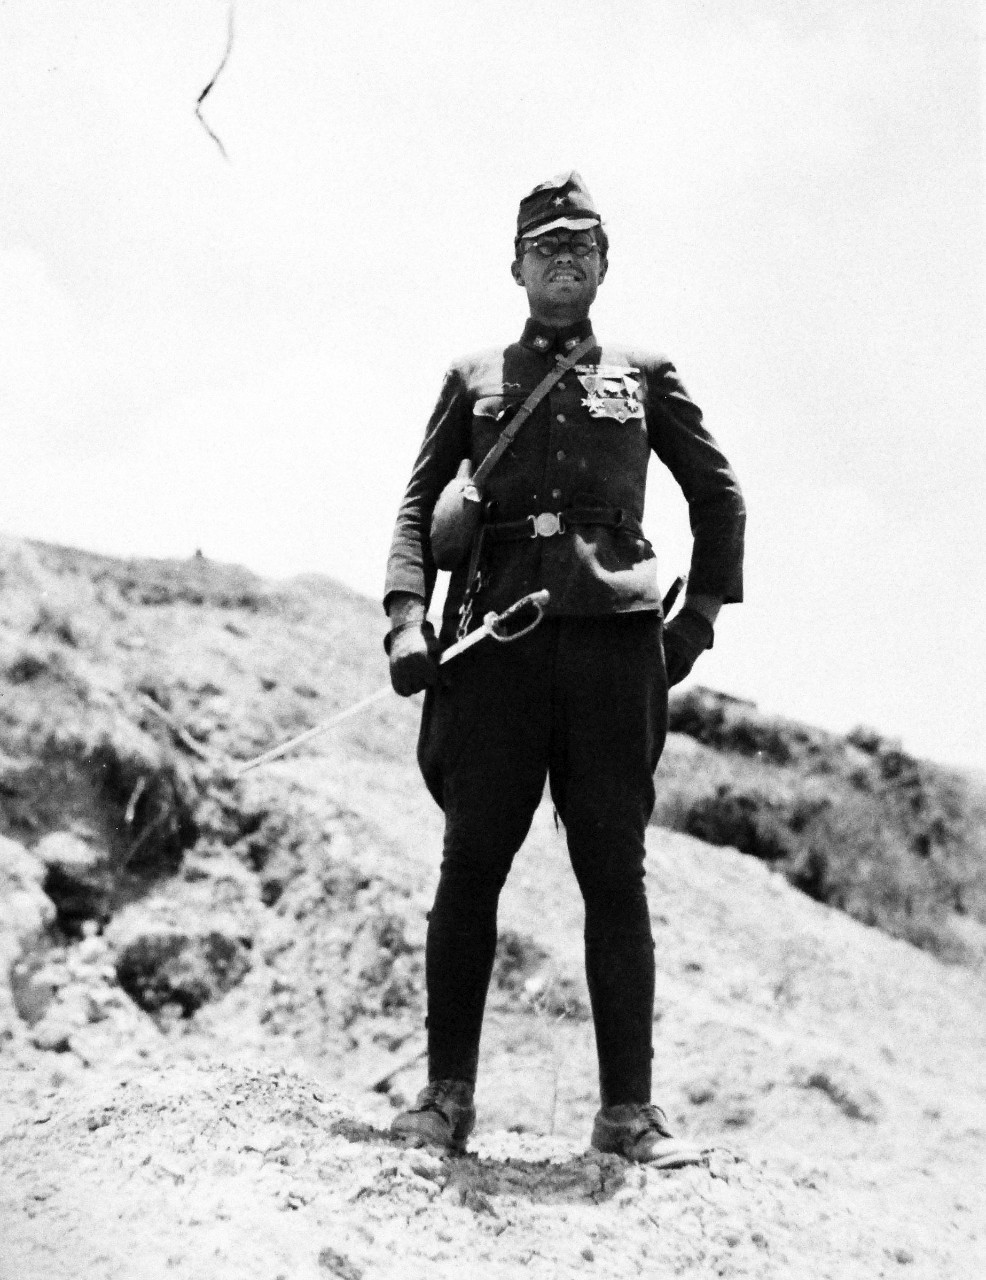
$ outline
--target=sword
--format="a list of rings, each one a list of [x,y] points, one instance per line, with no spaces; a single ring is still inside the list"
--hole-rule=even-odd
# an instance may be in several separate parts
[[[488,637],[500,643],[511,643],[534,629],[541,621],[550,598],[548,590],[542,590],[523,597],[501,613],[488,612],[481,625],[462,639],[443,651],[439,661],[443,665]],[[392,687],[389,683],[330,718],[256,757],[240,764],[233,771],[236,778],[251,770],[281,757],[295,748],[325,733],[343,721],[359,714],[368,707],[392,693]]]

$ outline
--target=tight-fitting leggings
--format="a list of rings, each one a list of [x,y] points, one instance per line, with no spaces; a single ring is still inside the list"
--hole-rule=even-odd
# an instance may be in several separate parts
[[[484,1007],[495,955],[497,903],[513,859],[526,836],[548,777],[552,799],[565,828],[571,861],[584,900],[586,972],[595,1028],[603,1105],[650,1101],[654,980],[653,944],[644,884],[645,830],[654,805],[653,773],[662,750],[667,726],[667,686],[658,613],[643,612],[604,617],[547,618],[530,634],[507,646],[486,640],[443,668],[447,683],[426,696],[417,756],[427,786],[447,816],[440,879],[428,929],[426,954],[429,1078],[475,1081]]]

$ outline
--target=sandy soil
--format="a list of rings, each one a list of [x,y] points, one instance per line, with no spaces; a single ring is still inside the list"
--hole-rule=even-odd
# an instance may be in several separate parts
[[[650,1275],[869,1278],[894,1275],[963,1280],[986,1274],[986,1088],[982,1075],[986,1037],[982,981],[812,903],[750,859],[655,829],[648,871],[659,947],[657,1092],[680,1130],[715,1147],[706,1168],[657,1173],[585,1151],[595,1101],[590,1024],[493,1000],[484,1046],[477,1135],[464,1159],[402,1151],[385,1138],[391,1110],[420,1085],[421,1064],[397,1072],[390,1097],[364,1090],[381,1065],[397,1066],[418,1047],[413,1035],[393,1054],[374,1042],[305,1057],[296,1037],[263,1037],[239,988],[187,1027],[138,1035],[118,1030],[88,1041],[89,1067],[75,1053],[41,1053],[23,1044],[3,1057],[0,1192],[0,1275],[5,1280],[69,1277],[385,1277],[500,1276]],[[410,888],[423,904],[434,874],[437,820],[409,776],[339,756],[279,766],[283,778],[371,812]],[[545,807],[507,889],[500,926],[535,933],[576,989],[580,981],[580,911],[560,838]]]

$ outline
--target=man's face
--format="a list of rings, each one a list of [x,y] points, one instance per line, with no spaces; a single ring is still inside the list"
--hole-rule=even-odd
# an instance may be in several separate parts
[[[532,316],[551,320],[562,312],[585,316],[594,300],[599,286],[605,276],[607,263],[601,257],[593,232],[575,232],[561,228],[522,241],[511,270],[516,282],[526,289]],[[577,246],[584,246],[591,241],[593,247],[589,253],[582,255],[576,251]]]

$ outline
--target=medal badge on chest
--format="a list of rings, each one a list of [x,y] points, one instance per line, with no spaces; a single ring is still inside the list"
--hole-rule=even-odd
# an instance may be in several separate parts
[[[576,365],[575,370],[580,382],[588,394],[582,401],[592,417],[609,418],[624,423],[631,418],[642,418],[644,414],[639,378],[639,370],[630,366],[608,365]]]

